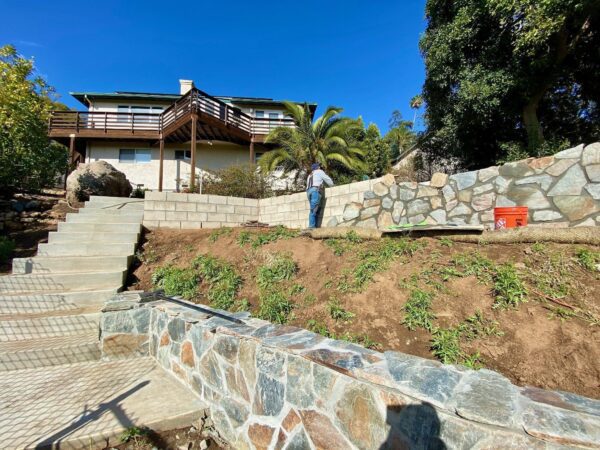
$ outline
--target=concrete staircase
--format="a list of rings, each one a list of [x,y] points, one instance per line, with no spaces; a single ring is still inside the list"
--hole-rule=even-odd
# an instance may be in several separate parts
[[[0,278],[0,372],[98,360],[100,356],[98,343],[99,311],[105,301],[122,289],[138,243],[143,215],[143,200],[107,197],[92,197],[78,213],[68,213],[64,223],[60,223],[57,232],[50,232],[47,243],[38,245],[37,256],[29,258],[17,258],[13,260],[13,274]]]

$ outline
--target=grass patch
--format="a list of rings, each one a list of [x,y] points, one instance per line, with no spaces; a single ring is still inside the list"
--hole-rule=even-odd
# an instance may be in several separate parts
[[[277,254],[266,264],[258,268],[257,281],[259,288],[265,289],[276,283],[287,280],[291,280],[297,272],[297,266],[290,255],[281,254]]]
[[[299,236],[299,232],[295,230],[290,230],[283,226],[279,225],[270,229],[266,232],[258,233],[251,233],[247,231],[242,231],[238,236],[237,241],[238,245],[243,246],[249,244],[255,249],[272,242],[282,239],[290,239]]]
[[[498,323],[495,321],[490,319],[486,319],[480,311],[476,311],[474,315],[469,317],[457,327],[460,333],[466,340],[471,341],[478,338],[492,336],[501,336],[505,334],[498,327]]]
[[[266,264],[258,268],[257,273],[257,284],[259,288],[259,304],[258,317],[262,319],[281,324],[287,323],[294,307],[294,303],[291,301],[290,296],[299,294],[305,291],[303,285],[295,284],[289,287],[289,282],[294,278],[298,270],[297,265],[290,255],[286,254],[276,254],[270,258]]]
[[[267,320],[273,323],[284,324],[288,321],[294,307],[294,305],[284,291],[280,289],[272,289],[265,292],[260,295],[260,304],[257,316],[262,319]]]
[[[538,253],[543,252],[546,250],[546,246],[544,243],[540,242],[536,242],[531,245],[531,249],[534,253]]]
[[[8,261],[15,247],[15,241],[5,236],[0,236],[0,263],[4,263]]]
[[[196,269],[208,286],[207,297],[213,307],[221,309],[228,310],[234,306],[237,293],[242,283],[242,279],[236,272],[232,265],[213,256],[207,255],[198,255],[191,264]]]
[[[596,271],[596,265],[600,263],[600,252],[594,252],[587,249],[579,248],[576,253],[577,261],[581,266],[590,271]]]
[[[197,294],[198,285],[201,279],[197,271],[192,268],[179,268],[171,266],[164,266],[156,269],[152,275],[152,282],[154,286],[164,290],[166,295],[175,295],[180,296],[186,299],[190,299]]]
[[[517,307],[519,304],[527,301],[527,290],[516,269],[513,264],[507,263],[498,267],[493,277],[494,285],[494,293],[495,297],[493,307],[504,309]]]
[[[562,322],[577,316],[577,314],[573,311],[559,306],[557,307],[551,307],[548,316],[551,319],[558,319]]]
[[[252,235],[249,231],[243,230],[238,234],[236,241],[239,246],[242,247],[247,244],[249,244],[252,240]]]
[[[341,305],[338,299],[332,297],[328,303],[328,308],[330,316],[335,320],[349,321],[356,316],[351,312],[344,309]]]
[[[210,233],[208,240],[212,243],[216,242],[221,236],[226,236],[231,234],[233,230],[232,228],[227,227],[224,227],[216,229]]]
[[[439,243],[440,243],[441,246],[449,247],[449,248],[453,247],[454,243],[451,239],[447,238],[441,238]]]
[[[402,323],[410,330],[414,330],[418,328],[422,328],[431,332],[433,329],[433,325],[432,321],[435,319],[435,315],[430,311],[433,294],[418,288],[413,288],[410,293],[409,298],[403,308],[405,312],[405,316]]]
[[[454,267],[456,275],[452,276],[459,276],[463,277],[468,276],[474,276],[479,280],[483,282],[490,282],[494,269],[494,265],[491,260],[482,255],[478,252],[468,252],[466,253],[459,253],[453,256],[451,263]]]
[[[328,338],[333,339],[340,340],[360,345],[366,348],[374,350],[378,350],[382,348],[382,345],[372,339],[366,334],[358,334],[354,335],[348,332],[341,334],[337,334],[329,330],[326,324],[314,319],[309,319],[306,326],[308,330]]]

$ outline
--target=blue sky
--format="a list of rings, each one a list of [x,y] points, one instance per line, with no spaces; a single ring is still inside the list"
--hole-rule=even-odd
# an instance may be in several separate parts
[[[345,116],[362,116],[366,122],[375,122],[384,132],[392,110],[399,109],[407,119],[412,119],[413,113],[408,104],[411,97],[420,91],[425,76],[417,41],[424,30],[424,0],[348,1],[235,1],[95,1],[53,1],[3,0],[3,25],[0,29],[0,45],[12,42],[25,57],[35,56],[37,69],[59,93],[62,101],[71,107],[81,106],[68,95],[69,91],[114,91],[177,92],[179,78],[193,79],[198,87],[214,95],[253,96],[317,102],[321,113],[328,104],[343,107]]]

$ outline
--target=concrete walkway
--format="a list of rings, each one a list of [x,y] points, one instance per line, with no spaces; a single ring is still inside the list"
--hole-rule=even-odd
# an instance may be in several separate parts
[[[204,412],[204,407],[194,394],[149,358],[114,361],[100,361],[99,332],[100,310],[105,301],[122,289],[138,243],[143,215],[143,200],[93,197],[78,213],[67,214],[66,222],[59,224],[57,232],[49,234],[48,243],[38,245],[38,256],[13,260],[13,274],[0,277],[0,449],[11,449],[57,447],[64,448],[101,448],[119,443],[118,436],[130,426],[147,426],[156,430],[188,426]]]

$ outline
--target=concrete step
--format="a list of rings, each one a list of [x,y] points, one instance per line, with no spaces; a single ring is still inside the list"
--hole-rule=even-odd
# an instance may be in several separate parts
[[[89,306],[102,307],[102,305],[116,294],[117,289],[110,289],[106,290],[97,290],[77,291],[58,293],[18,294],[4,294],[0,293],[0,318],[3,316],[16,316],[52,313],[63,311],[68,314]]]
[[[139,233],[109,232],[50,232],[48,235],[48,243],[60,243],[64,242],[68,243],[86,241],[96,241],[101,240],[108,243],[137,243],[139,237]]]
[[[159,431],[189,427],[206,412],[206,405],[180,381],[165,371],[150,357],[127,360],[90,362],[49,367],[43,370],[35,369],[12,371],[0,373],[0,404],[2,408],[2,419],[0,423],[0,440],[3,450],[30,448],[92,449],[114,447],[120,444],[120,437],[127,428],[146,426],[153,430]]]
[[[12,264],[12,274],[18,274],[41,273],[65,273],[88,272],[102,272],[118,270],[127,270],[133,258],[132,256],[87,256],[79,257],[75,256],[53,257],[38,256],[30,258],[14,258]]]
[[[96,203],[101,203],[105,202],[114,203],[120,203],[131,202],[142,201],[143,203],[143,199],[139,199],[128,197],[121,197],[101,196],[90,196],[89,202]]]
[[[130,199],[126,202],[119,202],[100,200],[85,201],[85,208],[93,208],[125,210],[144,210],[144,199]]]
[[[53,244],[38,244],[37,256],[50,256],[54,257],[63,256],[127,256],[135,254],[136,243],[108,243],[88,241],[82,242],[61,243]]]
[[[141,229],[141,223],[72,223],[60,222],[58,225],[58,231],[67,233],[72,232],[112,232],[135,233],[139,233]]]
[[[66,223],[85,223],[102,224],[106,223],[115,224],[123,224],[127,223],[140,224],[142,221],[142,217],[139,213],[133,215],[129,214],[111,215],[113,216],[90,214],[78,214],[68,213],[66,216]]]
[[[8,275],[0,277],[0,292],[7,293],[14,293],[21,292],[25,293],[34,292],[46,292],[72,290],[81,290],[102,289],[117,288],[123,285],[128,270],[119,270],[121,271],[99,272],[67,273],[35,274],[15,275]]]
[[[32,318],[22,318],[14,320],[0,320],[0,342],[13,342],[32,339],[39,339],[95,333],[98,337],[99,329],[100,313],[92,314],[40,317]]]
[[[93,330],[85,333],[68,336],[52,337],[5,342],[0,342],[0,372],[54,366],[92,361],[99,361],[101,354],[98,339],[98,332]]]
[[[121,209],[89,208],[83,208],[79,210],[78,214],[102,216],[107,216],[114,217],[112,216],[136,217],[143,218],[144,210],[133,210],[129,209],[125,210]]]

